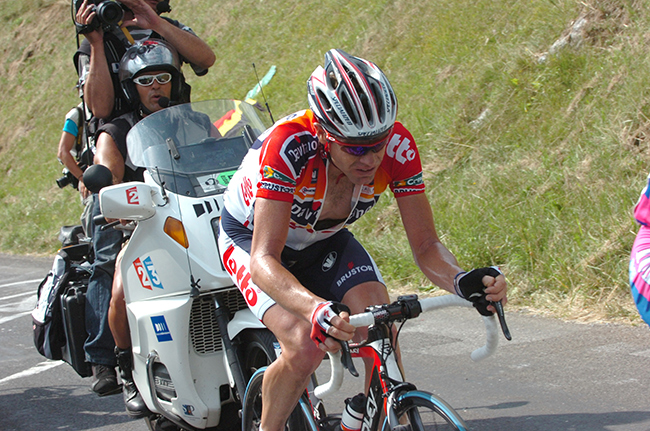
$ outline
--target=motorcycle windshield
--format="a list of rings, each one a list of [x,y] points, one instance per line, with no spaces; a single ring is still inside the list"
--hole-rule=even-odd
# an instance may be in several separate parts
[[[194,197],[202,197],[222,193],[240,164],[246,153],[255,140],[270,124],[264,109],[246,102],[231,100],[211,100],[169,107],[145,117],[130,130],[127,136],[128,157],[133,165],[145,168],[149,171],[153,179],[166,189],[178,194]]]

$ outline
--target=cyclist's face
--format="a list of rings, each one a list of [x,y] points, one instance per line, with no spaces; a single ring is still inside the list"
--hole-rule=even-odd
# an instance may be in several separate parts
[[[162,96],[170,98],[171,94],[172,85],[171,81],[161,85],[155,78],[150,86],[135,85],[139,95],[141,102],[145,108],[152,112],[155,112],[163,108],[157,102]],[[147,71],[146,75],[155,75],[166,72],[164,71]]]
[[[334,164],[350,181],[356,185],[368,184],[372,182],[377,171],[383,159],[386,150],[385,146],[377,152],[369,151],[365,154],[360,156],[356,156],[342,150],[339,144],[330,141],[329,145],[330,149],[330,156]],[[324,131],[319,131],[319,139],[322,145],[326,142],[326,135]]]

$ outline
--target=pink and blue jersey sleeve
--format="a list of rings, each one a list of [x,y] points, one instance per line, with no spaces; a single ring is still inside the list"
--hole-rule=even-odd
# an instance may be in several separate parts
[[[630,285],[633,298],[639,313],[645,322],[650,325],[650,176],[648,177],[648,183],[641,194],[634,211],[634,216],[637,222],[641,224],[640,228],[633,245],[630,259],[629,272]]]
[[[642,192],[636,205],[634,212],[634,216],[637,222],[641,225],[646,226],[650,225],[650,175],[648,178],[648,182]]]

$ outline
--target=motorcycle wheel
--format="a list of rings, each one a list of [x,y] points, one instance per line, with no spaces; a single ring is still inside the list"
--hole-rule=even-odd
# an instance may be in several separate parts
[[[245,331],[239,336],[240,342],[241,363],[242,363],[244,376],[246,383],[258,369],[272,363],[277,357],[275,352],[274,343],[278,343],[275,337],[268,329],[255,329]]]

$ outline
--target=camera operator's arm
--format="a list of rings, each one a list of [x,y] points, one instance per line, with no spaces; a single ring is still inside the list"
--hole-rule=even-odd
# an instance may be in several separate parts
[[[197,36],[189,32],[177,27],[159,16],[150,5],[143,0],[122,0],[121,2],[132,10],[135,16],[133,20],[133,25],[142,28],[153,30],[170,43],[186,61],[207,70],[207,69],[213,65],[216,58],[213,52],[206,43]]]
[[[90,45],[90,61],[89,68],[84,87],[84,96],[86,104],[95,117],[101,118],[105,118],[109,117],[113,109],[115,96],[108,63],[105,56],[103,38],[103,32],[102,27],[84,34]],[[84,25],[90,24],[96,16],[94,9],[94,5],[88,5],[88,0],[84,0],[78,10],[75,18],[78,23]]]
[[[83,198],[87,197],[90,193],[86,188],[83,182],[83,172],[78,165],[74,157],[72,156],[71,151],[76,141],[77,137],[67,131],[63,131],[60,139],[57,156],[59,161],[65,166],[74,177],[78,179],[78,189]]]

